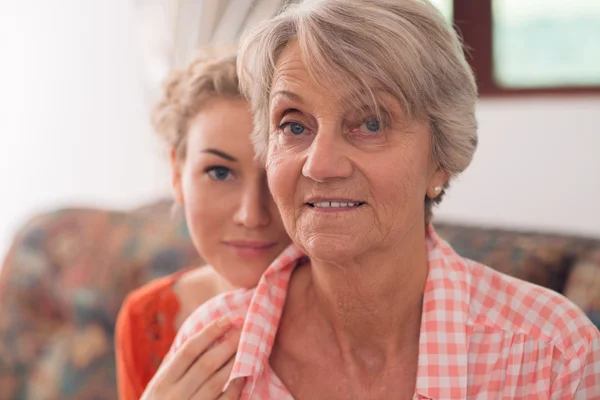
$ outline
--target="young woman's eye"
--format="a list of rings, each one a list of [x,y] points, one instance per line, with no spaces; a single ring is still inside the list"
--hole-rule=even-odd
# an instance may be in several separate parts
[[[210,178],[216,181],[222,181],[234,179],[230,169],[226,167],[220,166],[214,166],[206,169],[206,173],[210,176]]]
[[[380,131],[382,127],[381,123],[378,119],[374,118],[366,120],[360,127],[360,130],[364,132],[371,133],[375,133]]]
[[[290,121],[280,124],[279,129],[285,133],[289,133],[295,136],[296,136],[300,135],[304,133],[306,129],[302,124],[295,122]]]

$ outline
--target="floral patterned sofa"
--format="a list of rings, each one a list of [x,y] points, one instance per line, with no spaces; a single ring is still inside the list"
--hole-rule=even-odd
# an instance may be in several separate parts
[[[34,218],[17,233],[0,274],[0,399],[117,399],[116,391],[113,337],[116,315],[125,296],[132,290],[153,279],[202,262],[191,245],[182,215],[172,213],[170,201],[162,201],[128,212],[88,209],[70,209],[53,212]],[[600,326],[600,240],[565,236],[478,228],[436,223],[437,232],[452,244],[460,254],[491,266],[503,272],[553,289],[564,294],[578,304],[596,324]]]

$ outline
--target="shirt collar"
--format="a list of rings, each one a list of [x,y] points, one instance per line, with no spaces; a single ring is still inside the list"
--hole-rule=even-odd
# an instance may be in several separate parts
[[[462,258],[455,253],[447,243],[439,239],[431,225],[428,229],[427,245],[429,265],[423,300],[423,310],[421,324],[416,392],[421,398],[434,399],[464,399],[467,395],[467,370],[468,354],[466,329],[469,315],[470,277]]]
[[[270,265],[262,276],[254,291],[243,325],[240,341],[234,362],[233,369],[228,381],[227,386],[234,380],[238,378],[252,378],[252,390],[256,379],[262,372],[270,355],[284,306],[291,274],[296,266],[308,260],[301,249],[294,245],[290,245]]]
[[[428,272],[424,293],[422,318],[421,322],[416,393],[423,399],[465,399],[467,394],[467,364],[468,358],[466,329],[468,321],[470,276],[461,257],[456,254],[448,244],[439,239],[432,226],[429,226],[427,234]],[[257,378],[262,372],[270,355],[284,306],[290,276],[295,267],[306,260],[304,253],[295,245],[291,245],[270,265],[261,278],[255,290],[243,325],[241,337],[233,368],[227,386],[237,378],[252,378],[251,391]],[[270,315],[263,315],[266,309]]]

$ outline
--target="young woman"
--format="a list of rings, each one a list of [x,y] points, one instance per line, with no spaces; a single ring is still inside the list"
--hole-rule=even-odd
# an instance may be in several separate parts
[[[204,54],[196,58],[183,70],[174,72],[165,85],[163,96],[156,108],[153,120],[156,129],[170,149],[173,187],[176,202],[183,207],[187,223],[194,245],[210,266],[191,269],[154,281],[132,293],[124,303],[117,322],[116,343],[119,391],[121,399],[156,399],[160,398],[197,399],[238,398],[242,386],[231,385],[226,393],[221,393],[233,365],[232,361],[239,339],[239,332],[229,330],[231,324],[229,320],[218,321],[190,339],[188,349],[169,361],[159,374],[155,375],[181,324],[194,309],[217,294],[236,288],[249,288],[255,286],[264,271],[290,243],[268,188],[264,169],[258,166],[250,139],[253,123],[248,103],[239,96],[235,56],[217,57]]]

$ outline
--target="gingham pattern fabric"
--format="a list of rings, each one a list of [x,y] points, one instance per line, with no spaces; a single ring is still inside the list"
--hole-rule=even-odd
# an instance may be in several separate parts
[[[424,295],[415,399],[553,399],[600,400],[600,333],[580,310],[561,295],[544,288],[503,275],[489,268],[458,256],[447,243],[439,239],[430,226],[427,241],[429,269]],[[283,308],[291,274],[303,253],[292,245],[268,268],[255,289],[230,292],[214,298],[195,311],[183,325],[170,351],[177,351],[189,337],[210,322],[225,315],[231,315],[235,325],[242,327],[242,335],[230,381],[237,379],[247,379],[241,399],[293,399],[270,367],[268,361]]]

